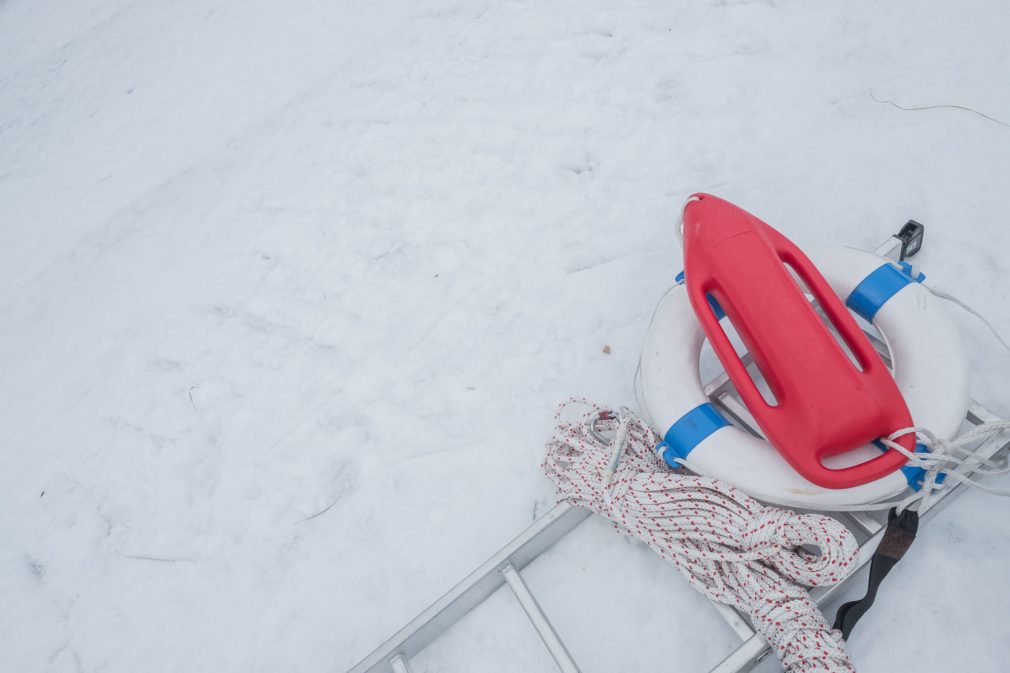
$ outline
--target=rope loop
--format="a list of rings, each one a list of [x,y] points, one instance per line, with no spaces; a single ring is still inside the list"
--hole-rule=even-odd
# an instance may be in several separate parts
[[[791,514],[783,510],[767,508],[758,513],[752,521],[741,541],[741,546],[748,554],[752,554],[759,558],[769,559],[778,554],[782,548],[788,544],[785,538],[785,531],[780,531],[780,527],[790,520]]]
[[[996,435],[1010,431],[1010,421],[994,421],[980,424],[949,440],[938,437],[925,428],[914,426],[900,429],[881,439],[881,443],[907,457],[910,465],[924,470],[921,487],[896,504],[899,513],[912,506],[923,509],[934,491],[944,488],[947,478],[998,496],[1010,497],[1010,489],[1001,489],[984,483],[965,475],[970,472],[984,477],[1010,474],[1007,458],[983,458],[975,454],[974,450],[977,444]],[[912,453],[897,443],[897,438],[914,433],[918,445],[925,449]],[[889,508],[893,503],[880,503],[852,509],[878,509]]]

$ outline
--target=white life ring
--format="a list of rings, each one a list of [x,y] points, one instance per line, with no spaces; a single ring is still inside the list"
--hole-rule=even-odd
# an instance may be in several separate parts
[[[660,434],[670,437],[688,428],[688,462],[702,474],[727,481],[757,499],[781,505],[815,509],[819,506],[841,506],[872,503],[895,496],[915,483],[916,473],[909,467],[858,487],[834,490],[817,486],[800,476],[769,443],[726,422],[708,402],[700,382],[699,359],[705,337],[690,304],[682,281],[662,298],[647,333],[636,383],[648,416]],[[968,366],[960,338],[940,300],[910,276],[910,268],[871,253],[847,248],[819,249],[808,255],[837,294],[855,312],[870,320],[881,334],[891,354],[893,375],[916,424],[931,429],[938,437],[951,438],[957,435],[966,415],[968,400]],[[880,455],[879,448],[870,445],[824,460],[827,467],[840,468],[860,463]]]

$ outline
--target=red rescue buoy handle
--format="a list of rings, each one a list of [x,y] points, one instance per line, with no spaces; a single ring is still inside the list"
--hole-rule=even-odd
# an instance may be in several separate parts
[[[905,465],[907,457],[890,449],[873,459],[844,469],[825,468],[823,458],[846,452],[912,424],[911,415],[895,381],[851,315],[804,253],[783,235],[739,207],[711,195],[697,194],[687,203],[684,213],[685,276],[690,301],[714,350],[762,431],[796,471],[813,483],[828,488],[848,488],[879,479]],[[733,324],[771,389],[776,404],[766,403],[713,312],[710,298],[715,300]],[[847,345],[858,365],[852,362],[804,294],[786,265],[799,277]],[[897,443],[913,452],[914,435],[904,435]]]

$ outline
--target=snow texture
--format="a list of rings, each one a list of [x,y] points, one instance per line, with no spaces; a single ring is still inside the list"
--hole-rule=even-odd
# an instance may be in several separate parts
[[[1010,124],[1010,6],[1000,0],[803,3],[799,0],[690,2],[388,0],[211,2],[135,0],[6,0],[0,3],[0,535],[0,670],[122,673],[138,671],[345,671],[550,506],[553,494],[539,467],[555,404],[574,393],[616,405],[633,400],[632,375],[649,314],[681,264],[673,224],[686,195],[703,189],[734,200],[802,243],[874,247],[911,216],[929,226],[920,261],[933,282],[969,301],[1010,334],[1008,292]],[[972,492],[927,526],[850,642],[855,663],[864,671],[1003,671],[1010,656],[1010,502]],[[529,581],[584,671],[706,671],[732,649],[736,639],[712,609],[669,566],[593,519],[528,570]],[[552,664],[511,595],[501,592],[412,662],[416,671],[550,671]],[[1010,416],[1006,376],[1010,360],[974,322],[958,313],[975,371],[973,394]]]

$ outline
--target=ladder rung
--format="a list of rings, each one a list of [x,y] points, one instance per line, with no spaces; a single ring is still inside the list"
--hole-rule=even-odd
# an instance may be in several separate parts
[[[728,605],[709,600],[716,610],[743,641],[745,641],[755,634],[746,618],[736,609]]]
[[[394,673],[412,673],[411,669],[406,659],[402,653],[398,653],[390,659],[390,665]]]
[[[711,669],[710,673],[737,673],[750,670],[763,656],[769,650],[767,645],[761,636],[755,634],[739,646],[728,656],[715,667]]]
[[[501,569],[502,574],[526,613],[529,619],[557,664],[562,673],[579,673],[579,669],[570,654],[520,575],[512,565],[508,564]]]
[[[846,517],[862,530],[866,533],[872,536],[882,529],[885,525],[874,518],[869,512],[857,511],[854,511],[845,513]]]
[[[563,503],[559,503],[479,567],[351,669],[350,673],[392,673],[391,659],[401,653],[405,659],[413,656],[439,635],[496,591],[505,581],[500,569],[506,564],[521,569],[589,516],[589,510]]]

